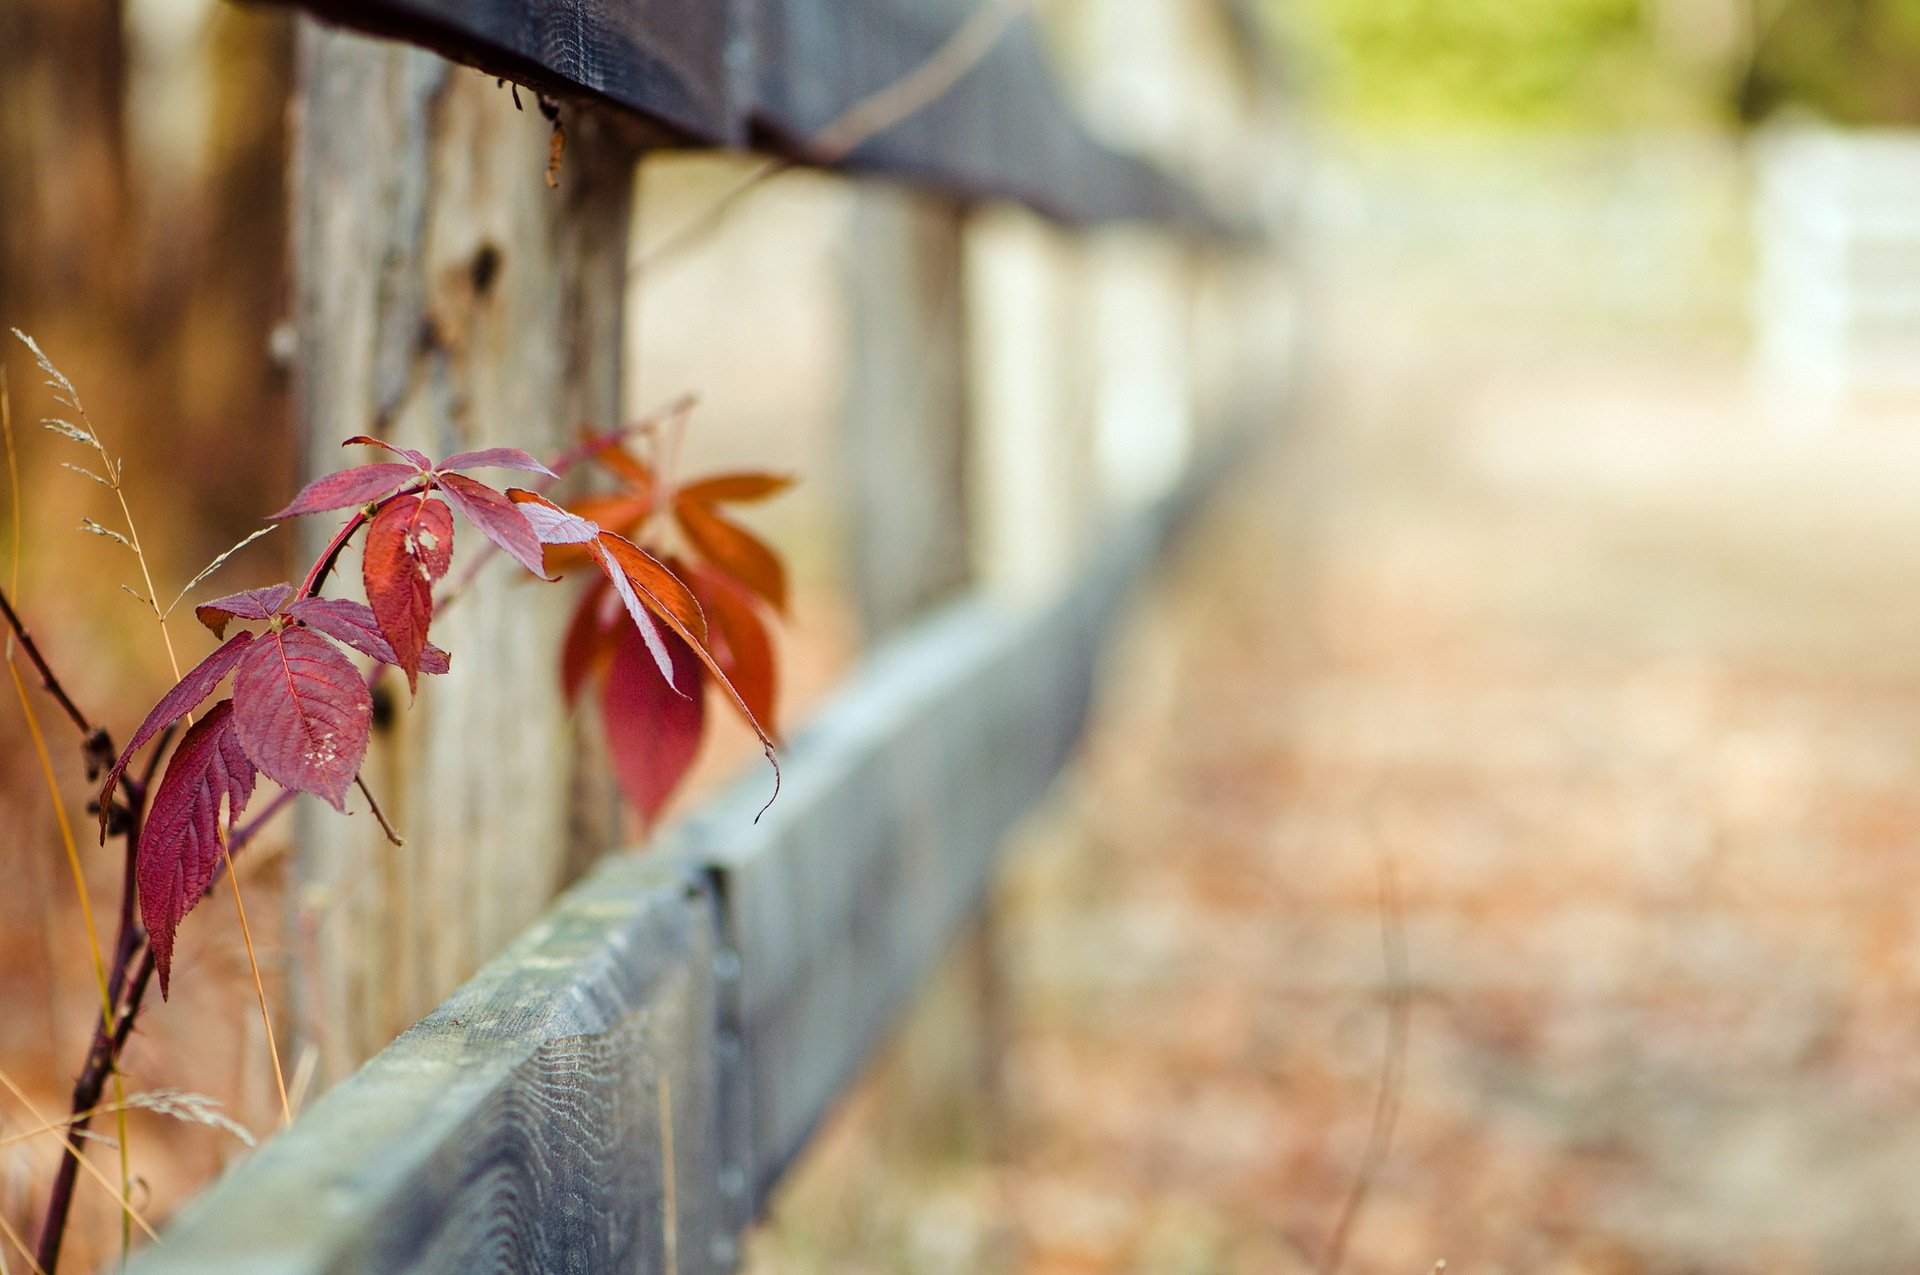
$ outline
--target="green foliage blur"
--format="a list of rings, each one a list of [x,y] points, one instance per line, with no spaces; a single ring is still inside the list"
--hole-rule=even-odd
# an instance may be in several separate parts
[[[1920,124],[1920,0],[1268,0],[1295,32],[1319,75],[1318,96],[1339,121],[1367,129],[1498,128],[1742,127],[1788,112],[1848,125]]]

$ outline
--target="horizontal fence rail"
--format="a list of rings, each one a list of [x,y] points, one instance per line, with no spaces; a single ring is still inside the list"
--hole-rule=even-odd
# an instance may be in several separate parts
[[[891,174],[965,198],[1011,198],[1065,224],[1147,220],[1204,239],[1250,238],[1248,228],[1178,180],[1097,140],[1079,121],[1054,86],[1034,24],[1022,15],[979,28],[993,43],[962,74],[844,155],[820,150],[819,136],[854,108],[924,72],[957,32],[1017,0],[485,0],[286,0],[317,16],[371,34],[405,38],[457,61],[558,95],[599,99],[634,112],[689,144],[763,149],[799,162]]]
[[[960,601],[897,638],[785,751],[786,791],[756,824],[767,781],[757,773],[681,826],[654,852],[611,858],[465,987],[203,1196],[132,1270],[138,1275],[337,1275],[353,1272],[722,1272],[736,1265],[738,1237],[985,891],[1000,842],[1061,771],[1086,720],[1096,666],[1124,601],[1200,494],[1228,467],[1225,453],[1115,532],[1089,570],[1049,606],[1014,610],[979,598]]]

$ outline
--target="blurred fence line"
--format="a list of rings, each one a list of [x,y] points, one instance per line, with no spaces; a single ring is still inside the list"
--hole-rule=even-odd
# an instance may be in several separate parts
[[[1920,131],[1839,129],[1802,124],[1739,137],[1644,135],[1367,141],[1346,144],[1323,170],[1315,203],[1321,240],[1337,252],[1364,253],[1368,270],[1434,318],[1479,324],[1499,340],[1519,339],[1543,319],[1616,332],[1661,333],[1738,342],[1749,353],[1756,396],[1772,427],[1817,432],[1863,396],[1920,390]]]
[[[1761,135],[1754,144],[1753,235],[1757,246],[1752,315],[1756,368],[1771,415],[1784,428],[1817,429],[1830,424],[1850,395],[1859,390],[1920,389],[1920,133],[1891,130],[1844,131],[1803,127]]]

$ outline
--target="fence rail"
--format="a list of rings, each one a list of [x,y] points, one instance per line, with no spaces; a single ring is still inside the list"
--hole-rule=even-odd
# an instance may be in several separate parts
[[[983,894],[1005,833],[1055,780],[1085,722],[1096,665],[1124,598],[1226,463],[1223,452],[1172,495],[1117,528],[1092,568],[1050,606],[1016,611],[978,599],[959,603],[902,634],[788,747],[786,794],[755,824],[766,780],[757,772],[650,853],[612,857],[472,981],[193,1205],[161,1245],[133,1265],[135,1275],[343,1275],[347,1272],[728,1271],[736,1264],[738,1234],[762,1212],[774,1185]]]
[[[760,148],[801,162],[890,173],[933,190],[934,202],[879,192],[861,223],[860,315],[847,433],[868,439],[852,481],[865,624],[884,640],[838,697],[783,749],[784,794],[756,823],[767,785],[761,771],[640,854],[606,859],[475,976],[186,1210],[162,1244],[132,1264],[138,1275],[345,1275],[349,1272],[727,1271],[778,1181],[985,895],[1000,842],[1064,767],[1086,720],[1097,661],[1126,594],[1252,430],[1193,431],[1188,414],[1269,420],[1277,405],[1222,395],[1203,412],[1200,381],[1186,372],[1202,310],[1250,325],[1253,270],[1204,269],[1200,254],[1076,255],[1031,216],[983,237],[957,210],[981,198],[1016,200],[1062,224],[1145,220],[1169,238],[1242,246],[1244,230],[1184,184],[1095,140],[1052,86],[1031,21],[1003,0],[298,0],[298,8],[369,34],[402,37],[518,82],[615,107],[684,143]],[[404,442],[472,447],[609,416],[619,403],[634,140],[602,110],[576,113],[558,191],[525,180],[536,135],[490,86],[429,56],[304,24],[293,180],[300,409],[317,459],[373,418]],[[294,964],[296,1000],[356,1047],[333,1073],[366,1056],[500,944],[595,850],[591,774],[573,773],[538,810],[517,794],[513,759],[475,759],[455,673],[441,690],[455,711],[412,715],[388,785],[416,805],[406,890],[332,892],[363,828],[303,830],[302,893],[337,899]],[[1018,497],[1067,510],[1127,509],[1083,557],[1079,523],[1056,511],[1057,566],[1017,604],[979,588],[926,615],[972,577],[967,541],[976,513],[1021,514]],[[1169,458],[1215,440],[1176,482],[1172,462],[1102,492],[1092,438],[1118,387],[1126,390],[1126,439],[1157,430]],[[948,56],[970,29],[983,33],[955,71],[843,152],[819,146],[820,132]],[[514,711],[558,772],[579,761],[564,706],[531,690]],[[461,663],[467,677],[513,681],[543,634],[527,619]],[[457,900],[489,921],[429,946],[403,924],[416,895]],[[984,242],[991,258],[1060,305],[971,305]],[[1099,347],[1105,276],[1157,320],[1125,349]],[[448,978],[360,1023],[360,1001],[388,991],[402,968]],[[989,452],[1005,472],[1000,509],[964,459]],[[1244,376],[1265,388],[1282,350]],[[1218,342],[1237,367],[1252,339]]]
[[[1019,0],[726,0],[489,0],[298,0],[300,8],[359,31],[408,39],[458,61],[561,95],[593,97],[627,109],[681,141],[712,146],[752,146],[796,160],[900,176],[967,198],[1011,198],[1061,222],[1151,221],[1208,239],[1245,236],[1249,227],[1170,176],[1097,140],[1056,92],[1032,21],[1011,11],[983,54],[931,100],[844,155],[818,153],[813,140],[853,108],[916,74],[973,18],[1015,8]]]

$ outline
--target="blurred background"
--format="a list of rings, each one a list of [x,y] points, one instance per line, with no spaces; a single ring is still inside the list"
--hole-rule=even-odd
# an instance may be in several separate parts
[[[1920,939],[1911,904],[1920,871],[1920,132],[1920,5],[1906,0],[1266,0],[1260,36],[1283,71],[1294,128],[1255,175],[1183,149],[1181,123],[1232,99],[1226,69],[1194,90],[1190,67],[1231,64],[1195,0],[1041,0],[1062,75],[1107,135],[1218,182],[1281,173],[1292,201],[1298,350],[1271,350],[1296,387],[1272,447],[1210,514],[1140,610],[1112,667],[1087,761],[1022,840],[985,942],[996,1000],[979,1041],[916,1021],[832,1123],[751,1248],[753,1272],[1559,1272],[1893,1272],[1920,1269]],[[294,484],[283,181],[293,25],[280,11],[199,0],[0,0],[0,323],[35,335],[126,460],[132,508],[167,594],[282,503]],[[852,199],[841,181],[792,173],[762,187],[690,254],[638,279],[628,381],[635,411],[690,389],[704,396],[687,464],[797,470],[805,486],[761,521],[796,567],[787,716],[801,714],[857,656],[836,491]],[[153,621],[120,588],[136,571],[122,548],[73,528],[103,510],[65,443],[32,424],[53,410],[22,347],[4,351],[24,480],[18,597],[76,695],[124,733],[168,679]],[[93,995],[78,914],[27,735],[11,708],[0,739],[0,1066],[47,1112],[63,1107]],[[278,1111],[232,913],[211,906],[182,931],[180,994],[148,1020],[128,1059],[130,1084],[205,1092],[261,1135]],[[138,1203],[159,1218],[245,1147],[225,1131],[144,1114],[133,1125]],[[642,168],[640,251],[738,180],[738,160],[663,156]],[[17,1107],[0,1114],[0,1211],[29,1226],[54,1149]],[[241,873],[270,981],[283,965],[281,856],[270,845]],[[88,1188],[74,1270],[110,1263],[119,1231],[113,1206]],[[293,546],[270,536],[218,578],[231,589],[283,578]],[[1152,79],[1164,32],[1183,34],[1184,88]],[[730,772],[747,741],[726,739],[704,763],[709,785]],[[94,897],[111,898],[116,866],[96,856]],[[85,785],[55,740],[69,798]]]

